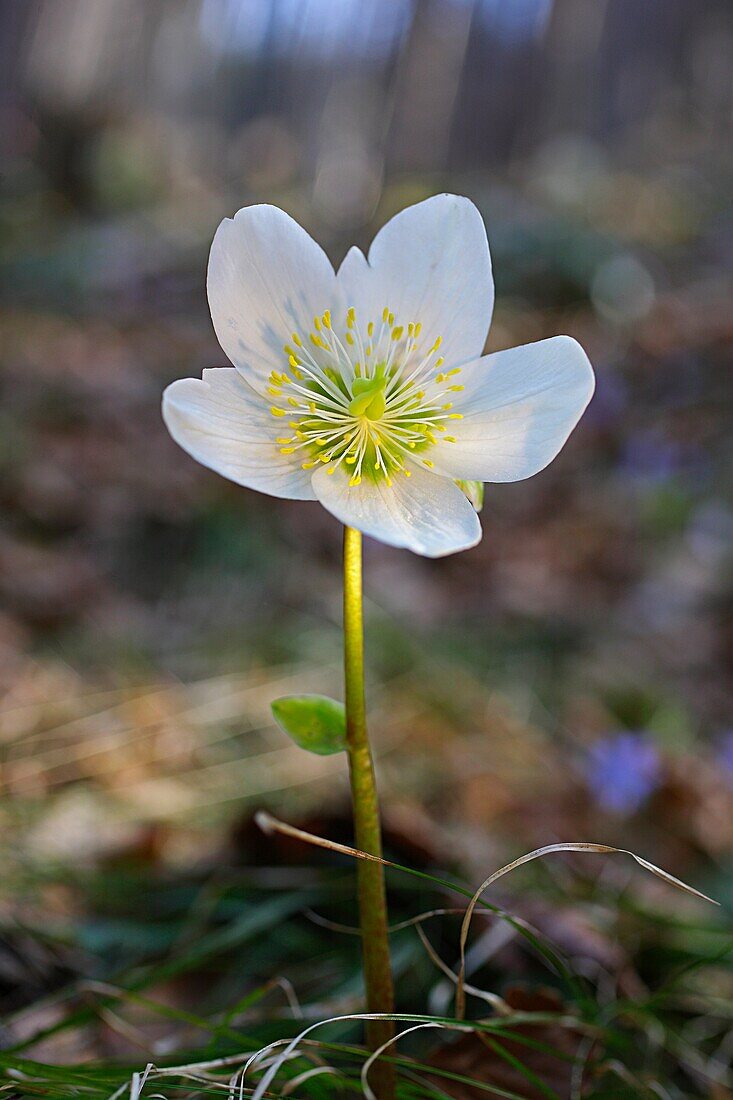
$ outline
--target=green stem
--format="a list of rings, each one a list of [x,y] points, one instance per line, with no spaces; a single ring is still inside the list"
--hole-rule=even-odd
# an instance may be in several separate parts
[[[356,847],[373,855],[382,856],[381,828],[373,762],[367,731],[365,702],[362,591],[362,540],[360,532],[347,526],[344,530],[344,639],[347,742]],[[379,863],[358,859],[357,864],[359,907],[367,1012],[390,1013],[394,1010],[393,987],[389,947],[384,869]],[[394,1095],[394,1067],[379,1059],[370,1074],[378,1100],[391,1100]],[[367,1021],[367,1043],[373,1051],[395,1035],[392,1021]]]

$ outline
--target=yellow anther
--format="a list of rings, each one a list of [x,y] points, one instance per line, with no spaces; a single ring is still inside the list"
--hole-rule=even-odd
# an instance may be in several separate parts
[[[431,352],[436,352],[442,343],[442,337],[438,336],[435,341],[431,349]]]
[[[312,468],[317,465],[317,461],[308,461],[303,463],[302,464],[302,469],[307,470]]]
[[[277,397],[281,396],[282,390],[276,387],[272,386],[268,386],[265,391],[272,396]]]
[[[398,341],[402,336],[404,330],[403,326],[396,326],[392,331],[391,337],[393,341]]]
[[[280,417],[285,416],[285,411],[272,405],[270,409],[271,414],[276,417]]]
[[[355,309],[352,305],[347,311],[347,324],[349,328],[353,327],[355,320]]]
[[[276,443],[281,444],[287,444],[292,442],[291,437],[276,437]]]
[[[295,449],[294,447],[280,447],[280,453],[285,455],[294,453]]]
[[[394,322],[394,315],[391,311],[388,316],[388,324],[390,327],[393,326]]]
[[[355,377],[361,377],[361,365],[358,360],[354,365],[354,369]]]
[[[295,353],[293,349],[290,345],[286,344],[283,348],[285,354],[289,356],[293,356]]]
[[[422,328],[422,324],[423,323],[419,322],[415,324],[415,335],[416,339],[420,335]]]
[[[323,315],[322,322],[325,328],[329,330],[331,329],[331,315],[330,310],[326,310]]]
[[[446,432],[446,428],[445,425],[440,424],[436,424],[434,427],[436,431]]]
[[[317,438],[315,441],[317,445],[322,446],[326,445],[327,441],[326,439],[321,438]]]
[[[457,441],[456,437],[446,435],[443,437],[446,442],[452,443],[456,443]]]
[[[333,475],[336,471],[336,467],[331,467],[326,471],[327,475]]]
[[[370,321],[367,326],[367,333],[369,337],[373,337],[374,327],[374,322]]]
[[[287,400],[289,405],[296,408],[299,407],[299,401],[293,397],[289,397]]]
[[[408,444],[407,444],[410,449],[415,449],[416,445],[415,441],[408,441]]]
[[[434,464],[431,460],[425,459],[424,458],[423,462],[426,467],[430,468],[434,468]]]
[[[301,337],[295,332],[291,333],[291,337],[296,346],[301,347],[303,346]]]
[[[441,383],[445,381],[446,379],[446,375],[442,373],[439,373],[436,377],[436,382]]]
[[[464,390],[465,386],[461,384],[453,385],[448,388],[448,392],[460,392]]]
[[[314,401],[310,401],[308,406],[311,413],[314,414],[316,413],[316,405]]]
[[[349,330],[345,336],[346,341],[349,345],[353,346],[355,342],[352,334]]]
[[[349,455],[345,458],[345,462],[350,465],[354,464],[356,461],[356,456],[354,455]]]
[[[300,362],[294,355],[289,356],[289,363],[292,368],[296,369],[300,366]]]
[[[386,474],[385,475],[385,482],[388,487],[392,487],[392,481],[390,477]]]
[[[453,404],[452,402],[448,402],[442,406],[443,411],[447,411],[453,408]]]
[[[321,321],[319,317],[315,315],[314,320],[314,326],[317,332],[321,332]]]
[[[463,419],[463,414],[457,413],[453,413],[449,414],[449,419]]]
[[[454,368],[446,373],[446,377],[450,377],[455,376],[461,373],[461,368]]]
[[[327,454],[323,454],[320,456],[320,461],[323,463],[327,463],[331,460],[331,456]]]
[[[385,306],[382,312],[382,322],[385,323],[388,321],[389,315],[389,311],[388,307]]]
[[[349,486],[356,486],[360,484],[362,479],[360,475],[355,475],[350,479]]]
[[[297,421],[289,421],[289,426],[294,429],[298,429],[299,427],[299,422]]]
[[[368,345],[367,345],[365,353],[367,357],[371,357],[372,353],[373,353],[373,349],[371,344],[370,344]]]
[[[411,471],[407,469],[404,469],[403,471],[406,477],[411,477],[412,475]]]
[[[409,324],[408,322],[408,336],[412,337],[414,333],[414,329],[415,329],[414,323],[410,322]]]

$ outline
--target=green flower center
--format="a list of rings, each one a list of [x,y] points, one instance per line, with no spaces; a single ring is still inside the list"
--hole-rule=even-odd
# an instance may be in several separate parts
[[[292,343],[284,346],[289,370],[270,374],[268,392],[276,401],[269,410],[275,419],[287,419],[291,434],[276,436],[275,443],[283,454],[302,453],[304,470],[325,463],[331,475],[342,465],[349,473],[349,485],[358,485],[364,477],[392,484],[394,474],[412,475],[407,461],[431,468],[435,465],[428,453],[439,444],[456,442],[447,432],[447,422],[462,416],[453,410],[452,394],[464,388],[453,381],[461,368],[442,373],[443,358],[436,357],[441,341],[440,336],[428,347],[421,338],[422,326],[418,321],[399,326],[386,306],[379,323],[369,319],[362,330],[351,307],[338,334],[329,311],[314,318],[314,329],[304,337],[293,332]]]

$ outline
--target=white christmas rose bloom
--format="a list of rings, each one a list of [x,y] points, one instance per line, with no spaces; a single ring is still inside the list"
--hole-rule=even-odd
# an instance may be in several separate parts
[[[482,357],[493,304],[491,265],[485,229],[476,207],[466,198],[442,194],[402,211],[378,233],[367,256],[352,248],[336,274],[324,252],[296,222],[280,209],[266,205],[245,208],[220,224],[213,241],[208,272],[208,296],[218,341],[235,366],[206,370],[202,379],[177,380],[164,391],[163,416],[173,438],[196,460],[241,485],[279,497],[317,500],[342,522],[389,544],[434,558],[471,547],[481,539],[479,518],[457,481],[515,481],[534,475],[556,457],[594,393],[594,374],[583,349],[564,335]]]

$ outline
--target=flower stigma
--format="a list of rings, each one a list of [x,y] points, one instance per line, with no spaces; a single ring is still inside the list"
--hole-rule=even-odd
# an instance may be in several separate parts
[[[364,477],[391,485],[394,475],[411,476],[406,459],[431,470],[434,465],[428,454],[439,444],[456,442],[447,432],[449,421],[463,418],[453,410],[452,395],[464,389],[456,380],[460,367],[442,373],[443,358],[438,355],[442,340],[439,336],[427,347],[420,322],[398,323],[388,307],[383,308],[380,320],[360,325],[354,307],[348,308],[343,325],[335,326],[329,310],[313,318],[313,330],[305,334],[292,332],[291,342],[283,347],[288,369],[271,372],[266,393],[274,400],[269,410],[275,419],[287,419],[290,434],[281,433],[274,439],[282,455],[301,453],[303,469],[311,469],[324,462],[330,475],[343,465],[349,474],[349,486],[359,485]]]

